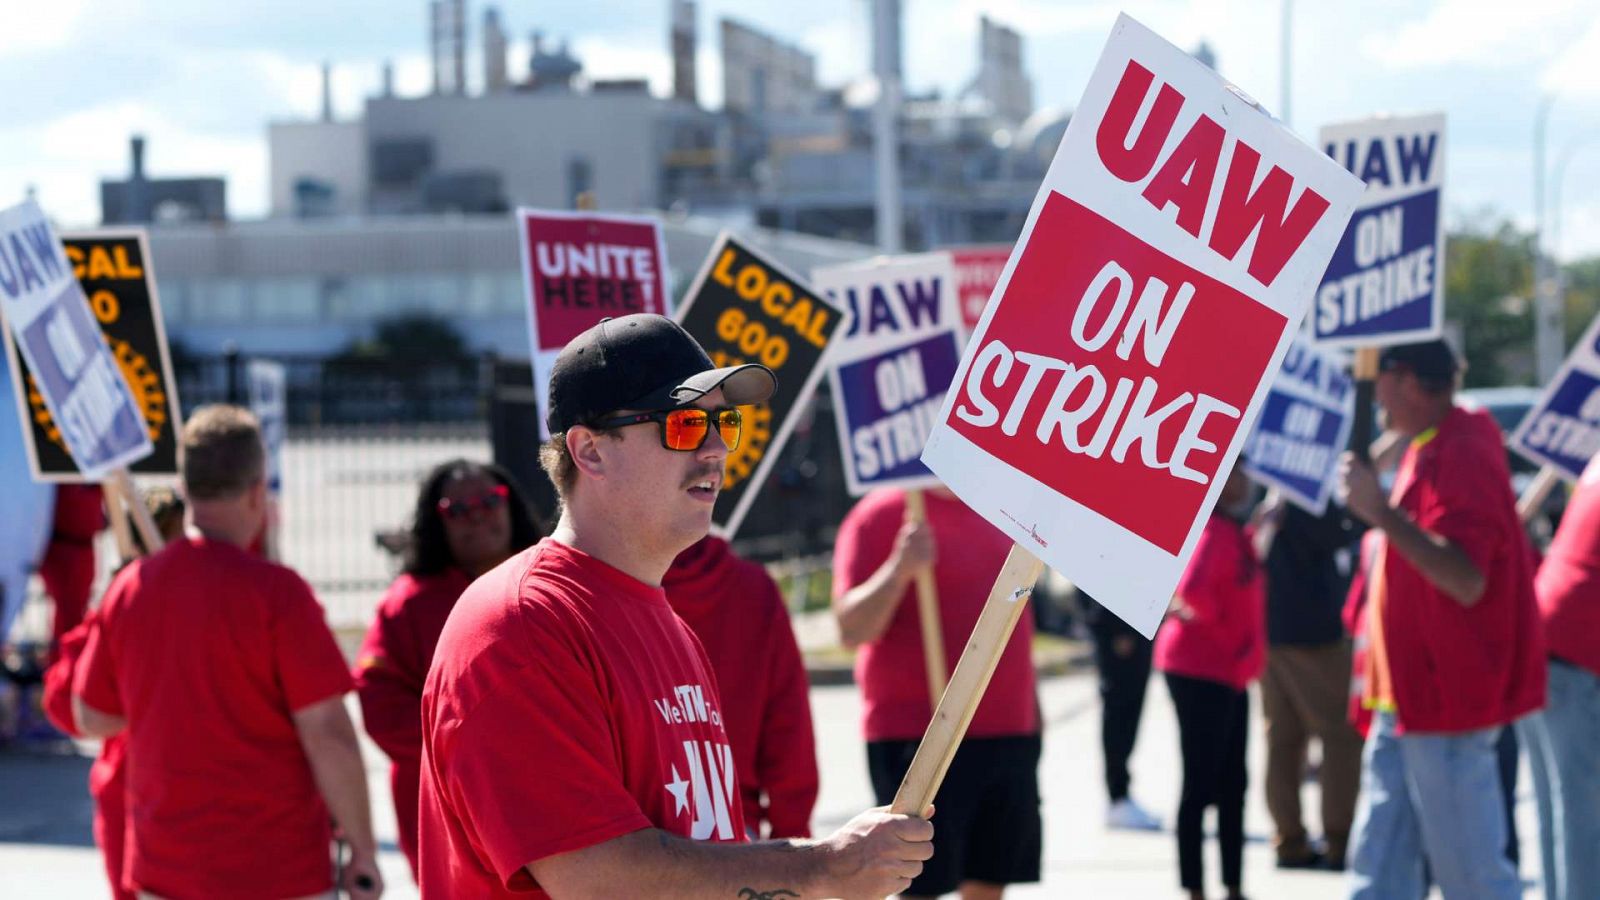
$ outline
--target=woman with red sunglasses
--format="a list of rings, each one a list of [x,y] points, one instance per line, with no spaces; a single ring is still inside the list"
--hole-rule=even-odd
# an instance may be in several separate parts
[[[422,482],[401,573],[383,596],[358,658],[355,675],[366,731],[391,759],[391,782],[401,848],[416,874],[418,798],[421,754],[421,701],[424,683],[442,628],[457,600],[473,580],[517,552],[537,542],[543,533],[510,474],[499,466],[455,459],[435,467]]]

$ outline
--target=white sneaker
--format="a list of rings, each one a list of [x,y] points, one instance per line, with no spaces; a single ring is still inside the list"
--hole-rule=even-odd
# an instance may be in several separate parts
[[[1124,798],[1109,806],[1106,813],[1106,828],[1116,830],[1157,831],[1163,830],[1161,820],[1145,810],[1130,798]]]

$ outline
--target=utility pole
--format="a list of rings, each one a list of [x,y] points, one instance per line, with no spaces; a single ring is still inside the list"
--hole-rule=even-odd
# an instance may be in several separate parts
[[[1536,113],[1534,129],[1534,213],[1535,223],[1532,243],[1535,321],[1535,359],[1538,382],[1545,385],[1553,378],[1564,357],[1564,318],[1561,299],[1557,294],[1544,245],[1547,224],[1545,218],[1546,184],[1545,157],[1547,125],[1555,95],[1547,93],[1541,97]]]
[[[1292,126],[1291,110],[1292,60],[1292,20],[1293,0],[1283,0],[1281,21],[1280,70],[1280,95],[1278,115],[1285,126]]]
[[[875,209],[877,245],[884,254],[899,253],[903,247],[903,236],[899,152],[899,118],[901,102],[901,0],[869,0],[872,7],[873,67],[879,90],[874,113]]]

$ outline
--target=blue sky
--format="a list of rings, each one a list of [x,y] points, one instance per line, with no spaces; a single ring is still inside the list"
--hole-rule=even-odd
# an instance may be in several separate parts
[[[148,167],[156,175],[217,174],[228,176],[230,208],[236,217],[260,217],[267,206],[266,122],[316,114],[321,60],[334,61],[336,114],[351,117],[377,85],[383,59],[395,61],[401,94],[427,89],[426,0],[162,0],[52,0],[0,18],[0,204],[10,204],[31,184],[48,210],[66,225],[98,220],[97,179],[125,174],[127,135],[137,129],[149,136]],[[1532,129],[1541,94],[1553,92],[1548,141],[1550,166],[1566,157],[1559,251],[1567,257],[1600,253],[1600,0],[1347,0],[1316,2],[1295,2],[1290,124],[1310,138],[1321,124],[1379,113],[1446,111],[1451,124],[1447,204],[1455,223],[1498,213],[1532,224]],[[976,70],[977,17],[983,12],[1022,31],[1037,106],[1073,107],[1117,12],[1124,9],[1181,47],[1211,42],[1223,74],[1278,113],[1280,1],[1274,0],[1130,0],[1124,5],[1093,0],[904,0],[907,80],[911,89],[958,91]],[[554,40],[567,39],[592,76],[646,76],[659,93],[668,89],[667,0],[505,0],[497,4],[513,37],[512,74],[525,72],[529,34],[537,27]],[[726,15],[778,34],[816,53],[823,82],[840,85],[864,74],[867,58],[867,0],[701,0],[699,75],[705,101],[720,101],[715,23]],[[471,2],[469,43],[474,44],[485,3]],[[476,54],[468,59],[473,83],[480,72]]]

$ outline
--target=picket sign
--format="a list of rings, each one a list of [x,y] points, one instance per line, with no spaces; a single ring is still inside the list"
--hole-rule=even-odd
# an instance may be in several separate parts
[[[1153,634],[1360,195],[1362,183],[1282,127],[1244,94],[1126,15],[1119,17],[1030,211],[1026,226],[974,331],[921,459],[965,503],[1015,541],[890,809],[900,814],[926,815],[1046,561],[1148,637]]]
[[[937,707],[947,685],[945,657],[937,587],[931,568],[925,568],[917,573],[915,580],[926,674],[929,687],[931,707]],[[925,497],[921,489],[911,489],[905,495],[905,522],[923,525],[927,520]]]

